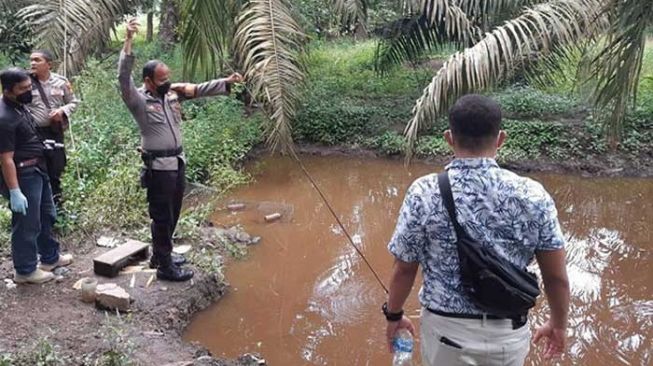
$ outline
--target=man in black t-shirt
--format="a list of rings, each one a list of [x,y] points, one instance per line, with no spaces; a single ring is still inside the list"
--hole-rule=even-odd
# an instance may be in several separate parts
[[[72,261],[72,256],[59,254],[59,243],[52,237],[51,230],[56,218],[56,213],[46,167],[44,163],[44,145],[37,133],[35,124],[31,115],[24,105],[31,102],[32,97],[31,80],[26,72],[17,68],[11,68],[0,72],[0,81],[3,93],[0,102],[0,160],[3,180],[8,191],[4,194],[9,199],[12,212],[12,255],[15,271],[14,282],[19,283],[42,283],[54,279],[51,271],[58,267],[69,265]],[[37,268],[39,255],[42,264]]]

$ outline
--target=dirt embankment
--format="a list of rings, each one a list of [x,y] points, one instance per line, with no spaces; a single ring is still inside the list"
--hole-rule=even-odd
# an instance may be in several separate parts
[[[653,177],[653,152],[649,152],[647,156],[641,156],[637,160],[625,154],[618,153],[608,153],[600,157],[590,156],[583,159],[556,160],[546,157],[515,161],[499,161],[500,166],[521,173],[539,172],[578,175],[590,177]],[[297,153],[324,156],[340,155],[345,156],[357,156],[371,158],[383,157],[391,159],[404,160],[404,155],[385,156],[373,150],[354,146],[327,146],[311,144],[299,144],[297,148]],[[427,157],[419,156],[414,157],[412,161],[428,163],[445,166],[455,157],[451,156],[431,156]],[[252,153],[257,157],[265,154],[261,149]]]
[[[129,354],[129,358],[137,365],[171,365],[226,366],[257,365],[255,359],[244,357],[239,360],[220,360],[207,356],[208,352],[196,345],[183,342],[180,336],[194,313],[207,307],[224,295],[229,285],[217,274],[208,274],[197,269],[195,278],[190,282],[174,283],[151,280],[153,273],[149,271],[121,275],[115,278],[96,277],[99,283],[116,283],[127,291],[134,300],[129,313],[118,314],[100,310],[80,300],[80,292],[72,287],[81,277],[94,277],[91,260],[106,249],[93,246],[91,250],[75,253],[75,261],[60,281],[39,285],[6,286],[5,282],[0,282],[0,362],[2,353],[10,353],[13,360],[9,364],[31,366],[46,354],[63,365],[94,365],[97,360]],[[10,279],[14,273],[10,258],[1,258],[0,279]]]

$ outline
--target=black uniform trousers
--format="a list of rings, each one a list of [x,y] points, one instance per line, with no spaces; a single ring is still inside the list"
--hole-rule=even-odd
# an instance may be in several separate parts
[[[184,193],[186,185],[185,170],[185,163],[179,158],[179,170],[173,171],[151,170],[147,185],[147,199],[150,218],[152,218],[151,227],[153,250],[153,255],[157,257],[162,268],[171,264],[172,242],[172,238],[180,215]]]
[[[64,148],[56,148],[52,150],[47,150],[44,152],[46,165],[52,191],[53,199],[56,207],[60,209],[63,201],[61,183],[61,178],[64,172],[67,162],[66,152]],[[46,140],[46,139],[53,140],[58,143],[64,143],[64,132],[61,130],[55,131],[49,127],[39,127],[38,132],[41,139]]]

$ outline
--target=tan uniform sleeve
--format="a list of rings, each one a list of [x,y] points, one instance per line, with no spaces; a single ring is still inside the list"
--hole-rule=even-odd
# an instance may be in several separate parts
[[[132,113],[136,116],[138,120],[140,114],[144,114],[145,106],[145,101],[138,91],[134,84],[132,75],[132,71],[135,60],[135,55],[128,55],[121,51],[118,64],[118,77],[121,95],[123,100]]]
[[[68,80],[66,79],[64,89],[64,95],[63,97],[65,105],[62,107],[65,114],[70,119],[72,115],[78,107],[80,102],[76,97],[72,89],[72,86]]]
[[[202,83],[197,86],[196,95],[197,98],[212,96],[221,95],[228,95],[230,92],[230,84],[225,81],[228,79],[217,79]]]

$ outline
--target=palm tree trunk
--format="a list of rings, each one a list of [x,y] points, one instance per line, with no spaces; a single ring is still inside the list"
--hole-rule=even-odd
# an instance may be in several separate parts
[[[163,49],[169,49],[178,41],[177,32],[177,28],[180,17],[179,7],[176,0],[164,0],[161,9],[161,18],[159,28],[159,40],[161,41]]]
[[[357,40],[364,40],[368,38],[368,34],[366,29],[363,23],[359,22],[357,22],[355,27],[354,30],[354,39]]]
[[[150,43],[153,39],[153,23],[154,13],[152,12],[148,12],[147,15],[146,34],[146,42]]]

